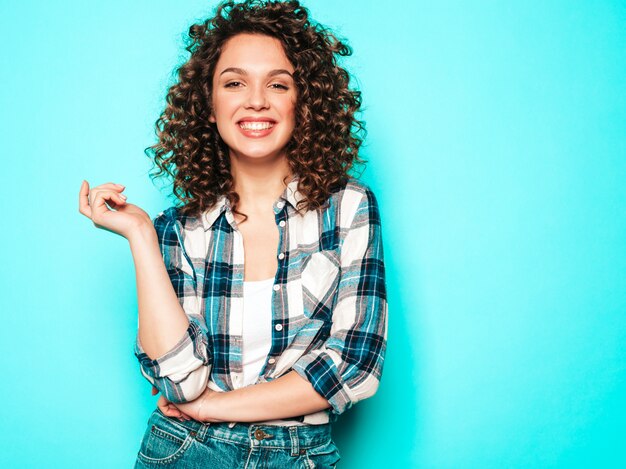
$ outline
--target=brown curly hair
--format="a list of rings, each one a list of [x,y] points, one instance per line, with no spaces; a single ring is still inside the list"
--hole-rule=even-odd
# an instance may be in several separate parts
[[[236,210],[239,199],[230,170],[229,149],[218,133],[217,126],[209,121],[213,78],[216,65],[225,42],[239,33],[253,33],[271,36],[281,41],[287,57],[294,67],[294,78],[297,95],[294,131],[285,149],[291,172],[299,177],[298,189],[304,197],[296,209],[313,210],[323,207],[331,193],[346,185],[355,163],[363,165],[367,162],[359,156],[358,151],[366,134],[364,122],[354,116],[361,106],[361,92],[349,89],[350,74],[337,64],[337,56],[350,56],[353,50],[324,26],[310,21],[308,10],[296,0],[283,2],[279,1],[245,0],[241,3],[222,1],[216,8],[215,16],[190,27],[185,48],[192,56],[177,69],[178,82],[168,89],[166,108],[156,122],[157,143],[147,148],[145,152],[159,169],[151,178],[167,175],[173,177],[173,194],[184,204],[177,209],[183,214],[197,216],[214,205],[221,195],[226,195],[234,212],[246,216]]]

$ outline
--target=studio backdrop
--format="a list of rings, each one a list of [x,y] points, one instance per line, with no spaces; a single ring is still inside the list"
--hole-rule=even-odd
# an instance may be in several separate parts
[[[626,154],[626,4],[622,1],[349,1],[313,0],[304,3],[316,20],[330,27],[353,47],[354,55],[342,59],[363,99],[363,114],[368,133],[361,153],[369,162],[361,177],[377,194],[381,210],[389,305],[388,348],[380,387],[377,394],[348,410],[332,428],[345,468],[626,468]],[[78,212],[78,193],[83,178],[93,186],[110,181],[125,184],[127,199],[153,215],[172,205],[167,186],[150,180],[151,163],[142,150],[155,142],[154,126],[176,66],[188,58],[182,40],[190,24],[213,13],[216,1],[0,1],[2,180],[1,346],[1,468],[131,468],[148,418],[157,404],[132,352],[138,323],[134,268],[127,240],[96,227]]]

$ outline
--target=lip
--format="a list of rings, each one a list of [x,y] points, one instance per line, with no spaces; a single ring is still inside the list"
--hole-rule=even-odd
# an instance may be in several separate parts
[[[249,116],[251,117],[245,117],[236,122],[238,124],[242,122],[270,122],[275,123],[277,122],[273,119],[266,117],[255,117]]]
[[[256,119],[249,118],[245,118],[237,122],[237,127],[242,134],[246,137],[251,138],[262,138],[267,136],[272,133],[272,132],[276,126],[276,121],[267,118],[263,119],[255,118]],[[257,130],[245,129],[238,125],[242,122],[270,122],[274,124],[270,128]]]

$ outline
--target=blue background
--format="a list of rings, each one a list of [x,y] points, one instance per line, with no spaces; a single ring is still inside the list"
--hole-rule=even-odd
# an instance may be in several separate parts
[[[315,0],[306,3],[315,18],[347,38],[356,53],[345,61],[362,92],[369,134],[363,153],[370,161],[363,177],[377,193],[382,211],[389,294],[389,343],[383,378],[378,394],[350,409],[333,429],[345,467],[518,468],[626,467],[626,183],[626,6],[623,1],[400,2]],[[133,263],[126,239],[94,227],[78,210],[78,192],[82,178],[95,185],[110,181],[126,184],[128,199],[154,215],[172,203],[148,178],[150,163],[142,149],[154,142],[153,125],[162,108],[175,65],[187,57],[181,38],[191,23],[211,13],[215,2],[195,1],[5,2],[0,6],[1,122],[3,164],[1,296],[2,398],[0,467],[130,467],[155,401],[131,351],[136,329],[136,295]]]

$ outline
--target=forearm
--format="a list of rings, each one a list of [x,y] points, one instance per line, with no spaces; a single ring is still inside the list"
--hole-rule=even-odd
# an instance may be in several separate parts
[[[210,401],[206,407],[210,416],[226,421],[251,422],[295,417],[319,411],[330,407],[329,403],[321,395],[316,392],[310,383],[293,370],[281,377],[269,382],[262,383],[223,393],[214,393],[209,396]]]
[[[138,337],[145,352],[151,359],[155,359],[167,352],[182,338],[189,324],[186,314],[179,302],[165,267],[158,243],[156,232],[151,225],[137,230],[129,237],[129,241],[135,267],[138,304]]]

